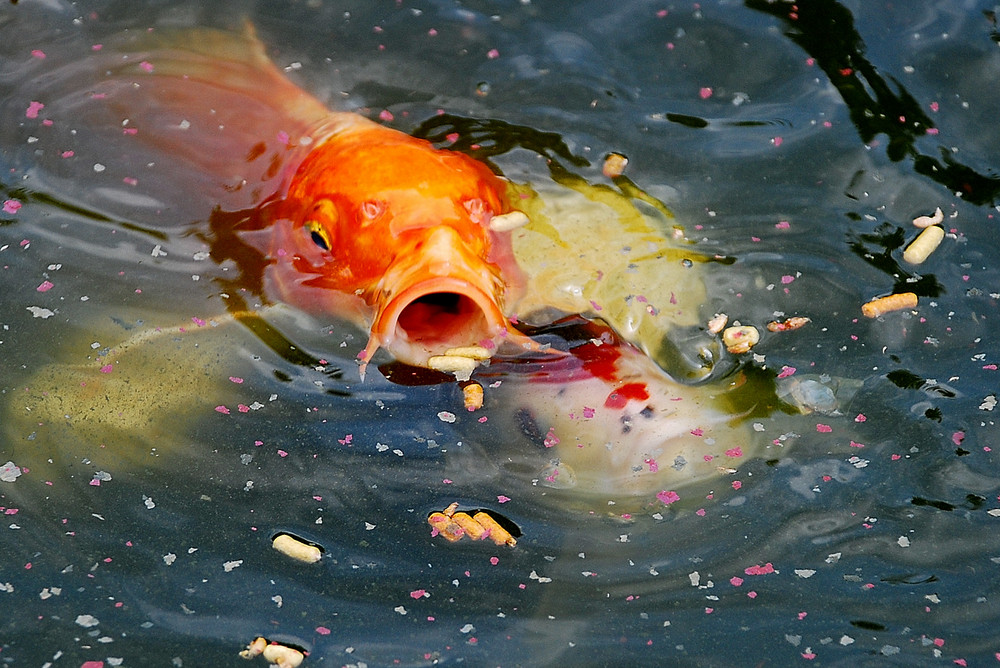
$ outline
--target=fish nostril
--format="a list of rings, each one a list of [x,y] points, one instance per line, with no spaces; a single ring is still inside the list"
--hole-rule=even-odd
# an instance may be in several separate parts
[[[375,219],[383,213],[385,209],[384,203],[377,201],[366,201],[361,206],[361,212],[364,217],[365,218],[370,221]]]
[[[463,202],[463,206],[469,214],[471,221],[478,224],[482,223],[486,210],[486,203],[480,198],[472,198]]]

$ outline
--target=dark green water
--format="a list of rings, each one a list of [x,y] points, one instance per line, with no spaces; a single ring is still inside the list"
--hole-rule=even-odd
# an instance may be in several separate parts
[[[753,421],[772,448],[684,508],[614,519],[549,502],[543,489],[504,474],[503,458],[531,445],[466,417],[446,423],[436,416],[461,402],[454,385],[404,387],[375,376],[359,386],[350,353],[366,336],[346,325],[283,314],[276,321],[299,348],[331,361],[325,371],[294,363],[245,330],[229,330],[231,352],[213,370],[243,380],[204,400],[229,406],[229,416],[191,410],[190,420],[163,425],[161,466],[77,457],[71,443],[0,489],[0,665],[247,666],[237,654],[256,634],[308,649],[307,666],[538,665],[990,665],[999,657],[1000,495],[994,410],[1000,353],[992,329],[1000,293],[997,162],[1000,56],[991,3],[977,2],[608,2],[95,2],[23,1],[0,6],[3,198],[23,205],[0,214],[0,387],[5,405],[17,407],[36,370],[50,362],[80,362],[135,330],[222,317],[235,264],[205,260],[206,242],[187,226],[201,215],[183,171],[144,189],[150,199],[114,197],[102,175],[136,160],[83,125],[32,126],[26,117],[37,49],[53,60],[76,40],[97,44],[122,31],[173,25],[229,26],[248,15],[279,66],[325,102],[377,118],[386,109],[395,128],[434,136],[443,111],[481,128],[495,121],[555,134],[588,163],[574,169],[598,181],[601,156],[613,150],[629,156],[628,176],[665,201],[703,249],[736,258],[712,276],[711,308],[755,324],[793,313],[813,319],[802,331],[769,337],[744,362],[750,368],[834,376],[860,387],[838,415],[778,415]],[[503,511],[524,533],[516,549],[433,539],[423,518],[453,501]],[[902,249],[915,234],[911,219],[942,208],[948,233],[940,248],[919,268],[902,263]],[[312,566],[293,564],[270,548],[270,537],[285,530],[324,546],[324,559]],[[490,158],[511,178],[530,179],[548,172],[535,151],[502,145]],[[921,297],[917,310],[866,320],[859,306],[873,297],[905,289]],[[0,459],[24,466],[34,432],[20,424],[3,426]],[[192,366],[181,366],[147,402],[154,418],[186,385]],[[58,97],[62,84],[40,80],[38,96]]]

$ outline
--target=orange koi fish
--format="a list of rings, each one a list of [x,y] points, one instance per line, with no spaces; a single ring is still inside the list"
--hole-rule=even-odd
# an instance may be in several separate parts
[[[508,340],[530,347],[530,341],[508,326],[504,308],[517,294],[521,278],[511,253],[510,234],[492,229],[528,219],[510,208],[506,182],[481,163],[461,153],[444,150],[355,114],[332,111],[293,83],[272,63],[249,27],[241,35],[203,29],[128,37],[79,62],[71,61],[48,75],[50,90],[76,86],[77,93],[38,107],[64,124],[71,119],[92,134],[95,128],[123,128],[126,136],[117,138],[117,145],[155,151],[173,166],[202,178],[188,187],[223,210],[251,210],[265,219],[257,248],[268,257],[267,281],[275,296],[292,305],[348,318],[371,333],[359,356],[363,368],[380,347],[404,363],[425,367],[429,358],[457,347],[478,346],[492,351]],[[157,192],[156,174],[130,179],[170,210],[179,193]],[[173,174],[163,181],[175,184],[184,178]],[[134,202],[135,195],[127,192],[118,199]]]

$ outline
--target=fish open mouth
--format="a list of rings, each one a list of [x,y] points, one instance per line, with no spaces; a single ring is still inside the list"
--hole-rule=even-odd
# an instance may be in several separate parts
[[[401,362],[425,367],[430,357],[444,354],[450,349],[469,346],[479,346],[492,350],[507,334],[507,324],[496,297],[466,278],[451,276],[438,276],[418,283],[390,296],[377,314],[368,344],[361,358],[367,362],[378,348],[383,347]]]

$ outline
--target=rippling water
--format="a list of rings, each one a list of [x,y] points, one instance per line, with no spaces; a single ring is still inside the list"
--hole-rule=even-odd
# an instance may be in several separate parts
[[[258,635],[308,650],[306,665],[795,665],[984,665],[1000,656],[998,597],[1000,486],[994,449],[998,351],[990,330],[1000,293],[997,248],[997,29],[989,2],[775,2],[337,2],[80,2],[22,0],[0,8],[0,102],[7,114],[2,155],[0,387],[5,408],[0,462],[13,461],[0,483],[0,664],[23,666],[245,665],[237,652]],[[530,440],[463,414],[446,423],[437,414],[462,404],[455,384],[403,386],[375,374],[358,384],[353,356],[366,334],[275,306],[267,322],[288,338],[226,322],[226,299],[239,296],[234,264],[210,261],[180,172],[103,210],[91,205],[114,197],[104,172],[128,161],[119,144],[98,142],[86,126],[29,124],[25,109],[71,84],[32,79],[39,59],[57,59],[71,42],[100,43],[123,31],[175,25],[237,26],[241,15],[251,19],[276,62],[322,100],[433,137],[441,116],[555,133],[577,157],[580,175],[599,181],[601,157],[612,150],[629,156],[628,176],[667,203],[702,250],[736,259],[712,269],[708,308],[757,325],[787,314],[812,318],[807,328],[767,338],[742,362],[750,375],[838,384],[838,412],[802,414],[787,408],[749,420],[765,454],[672,506],[593,509],[532,481]],[[131,450],[36,427],[24,412],[31,384],[79,382],[73,374],[38,376],[46,364],[79,365],[136,332],[179,326],[203,332],[162,349],[135,382],[133,417],[113,437]],[[433,538],[424,518],[452,502],[499,511],[523,531],[516,549]],[[909,221],[941,207],[947,238],[924,265],[903,264],[901,248],[917,234]],[[548,173],[537,152],[499,145],[488,157],[510,178],[531,181]],[[870,298],[905,288],[921,296],[918,309],[868,320],[859,309]],[[270,548],[272,535],[290,532],[324,547],[319,564],[297,565]],[[323,367],[296,363],[294,351],[327,359]],[[43,436],[59,444],[39,458],[31,445]]]

